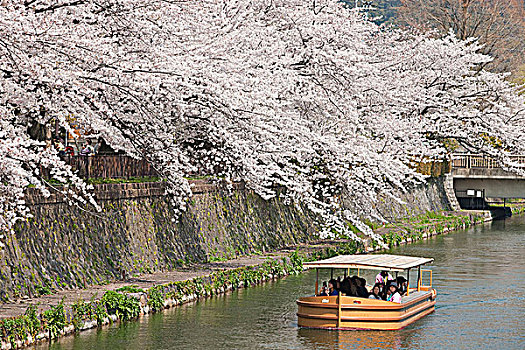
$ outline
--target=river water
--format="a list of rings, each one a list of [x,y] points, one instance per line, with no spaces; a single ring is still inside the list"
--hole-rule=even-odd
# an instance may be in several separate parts
[[[439,292],[435,312],[399,331],[330,331],[297,328],[295,301],[298,297],[313,294],[316,272],[308,272],[270,283],[170,309],[160,313],[144,317],[137,321],[120,324],[64,338],[51,345],[50,349],[135,349],[139,350],[154,349],[416,349],[525,349],[525,275],[523,271],[525,260],[525,217],[522,216],[479,226],[390,250],[394,254],[433,257],[435,261],[430,267],[433,271],[433,286]],[[372,272],[364,276],[370,281],[374,278]]]

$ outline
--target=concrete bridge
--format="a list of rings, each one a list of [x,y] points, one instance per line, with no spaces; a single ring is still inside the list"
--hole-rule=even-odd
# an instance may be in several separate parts
[[[451,176],[453,183],[454,194],[462,208],[480,209],[486,205],[485,198],[499,198],[503,199],[516,198],[525,198],[525,177],[504,170],[499,167],[495,159],[483,155],[465,154],[454,154],[452,157],[452,163]],[[521,164],[525,169],[525,156],[512,156],[511,160],[516,163]]]

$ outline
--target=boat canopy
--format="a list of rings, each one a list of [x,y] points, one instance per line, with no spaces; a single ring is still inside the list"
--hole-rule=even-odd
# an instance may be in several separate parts
[[[423,265],[427,263],[433,262],[434,259],[430,258],[383,254],[379,255],[346,255],[338,256],[323,260],[303,263],[304,267],[309,268],[353,268],[377,270],[398,271],[402,271]]]

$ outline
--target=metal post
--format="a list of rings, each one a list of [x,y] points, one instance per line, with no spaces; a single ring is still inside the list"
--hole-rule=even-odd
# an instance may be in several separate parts
[[[409,296],[410,280],[410,269],[408,269],[407,274],[407,291],[406,295]]]
[[[418,293],[421,289],[421,266],[419,266],[418,269],[418,276],[417,289]]]
[[[320,269],[316,268],[316,280],[315,289],[314,296],[317,296],[318,294],[318,284],[319,270]]]
[[[331,268],[331,279],[333,279],[333,270],[335,269]]]

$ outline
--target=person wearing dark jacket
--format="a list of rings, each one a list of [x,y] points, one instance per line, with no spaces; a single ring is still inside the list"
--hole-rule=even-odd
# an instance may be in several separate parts
[[[356,276],[353,276],[353,282],[355,283],[357,291],[357,296],[359,297],[368,298],[369,294],[368,291],[365,286],[366,284],[366,280],[363,279]]]
[[[334,279],[331,279],[328,283],[328,296],[337,296],[339,293],[336,287],[338,285],[338,281]]]
[[[401,296],[402,296],[406,295],[408,287],[408,281],[402,276],[398,276],[396,279],[396,280],[398,287],[399,290],[398,291]]]

